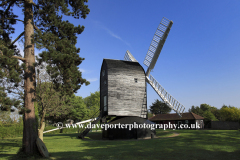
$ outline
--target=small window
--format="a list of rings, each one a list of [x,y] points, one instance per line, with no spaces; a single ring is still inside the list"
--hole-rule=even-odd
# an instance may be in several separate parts
[[[185,120],[185,123],[188,124],[188,120]]]
[[[104,111],[107,111],[107,96],[104,96]]]
[[[134,78],[135,83],[137,83],[138,79],[136,78]]]
[[[105,70],[102,71],[102,76],[106,75],[105,74]]]
[[[104,80],[104,84],[105,86],[107,82],[105,81],[107,80]]]

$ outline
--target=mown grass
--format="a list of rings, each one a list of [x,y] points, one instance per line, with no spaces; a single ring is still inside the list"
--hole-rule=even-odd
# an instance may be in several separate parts
[[[47,147],[50,154],[50,159],[54,160],[57,159],[66,159],[70,160],[81,159],[87,160],[88,159],[113,159],[115,160],[130,159],[147,160],[145,159],[184,160],[204,160],[209,159],[224,160],[228,159],[235,160],[240,160],[240,131],[236,130],[176,130],[174,131],[169,129],[167,133],[162,130],[158,130],[157,134],[160,138],[155,139],[141,140],[101,140],[101,132],[90,132],[84,141],[76,138],[78,134],[77,133],[61,134],[48,134],[44,135],[44,142]],[[1,142],[0,149],[0,159],[20,159],[15,155],[21,145],[21,137],[5,139]],[[175,132],[180,133],[177,137],[169,137]]]

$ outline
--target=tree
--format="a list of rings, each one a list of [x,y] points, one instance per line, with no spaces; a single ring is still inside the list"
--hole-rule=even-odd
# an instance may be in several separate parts
[[[88,110],[88,117],[91,118],[92,118],[92,117],[100,108],[100,92],[98,91],[94,92],[96,93],[91,93],[91,95],[84,98],[84,102],[86,106],[86,107]]]
[[[21,104],[21,100],[16,100],[18,99],[8,97],[7,93],[5,91],[4,87],[0,87],[0,111],[12,111],[13,113],[14,109],[11,107],[14,106],[17,108],[20,108]]]
[[[46,119],[49,120],[61,122],[67,121],[65,120],[69,119],[70,114],[73,107],[71,104],[71,98],[74,95],[70,96],[66,95],[62,96],[57,92],[55,93],[57,93],[55,98],[53,99],[52,103],[53,104],[49,106],[46,112]]]
[[[166,114],[171,112],[171,108],[169,107],[168,106],[168,105],[161,101],[160,102],[157,98],[157,101],[156,99],[154,103],[152,103],[152,106],[151,104],[150,109],[151,113],[156,114]]]
[[[8,94],[12,92],[14,87],[17,87],[21,80],[22,69],[23,68],[19,67],[19,63],[17,59],[13,58],[9,58],[9,57],[13,57],[20,56],[19,51],[11,40],[10,38],[10,34],[14,33],[14,28],[12,27],[15,23],[16,25],[16,20],[14,18],[18,17],[12,13],[10,7],[14,4],[10,3],[7,8],[7,2],[2,2],[0,5],[4,10],[0,10],[0,63],[0,110],[3,111],[8,111],[12,109],[11,106],[19,107],[20,103],[21,102],[17,100],[12,98],[8,98]],[[7,91],[8,93],[4,92]],[[12,56],[15,55],[17,56]]]
[[[229,106],[223,105],[221,109],[220,110],[220,114],[223,121],[239,121],[240,119],[240,109],[232,106]]]
[[[53,105],[47,113],[46,115],[46,119],[52,120],[55,121],[59,121],[63,122],[68,119],[71,119],[75,121],[81,121],[92,118],[93,115],[99,110],[100,106],[100,92],[98,91],[94,92],[96,93],[91,93],[91,95],[84,98],[83,97],[74,95],[66,97],[66,99],[64,100],[59,100],[59,103],[57,107],[56,107]],[[99,116],[97,115],[96,115],[94,116]]]
[[[200,104],[200,108],[199,106],[194,106],[194,104],[191,108],[190,110],[189,108],[189,112],[192,112],[203,117],[204,117],[204,113],[207,111],[211,111],[216,112],[215,110],[218,108],[214,107],[213,107],[207,104]]]
[[[78,96],[73,96],[73,98],[71,100],[71,104],[73,108],[72,107],[71,113],[69,117],[70,118],[76,122],[77,121],[81,121],[87,119],[88,119],[88,112],[85,102],[84,104],[84,99],[82,97]]]
[[[90,11],[87,5],[83,4],[88,0],[36,0],[35,3],[31,0],[3,0],[0,5],[1,8],[0,13],[1,18],[0,21],[1,28],[0,29],[0,72],[1,78],[6,77],[9,81],[17,86],[22,79],[24,80],[24,115],[23,144],[22,148],[25,154],[32,154],[36,151],[37,125],[35,118],[34,104],[36,97],[36,91],[35,66],[47,62],[47,71],[54,85],[55,90],[61,91],[62,95],[67,94],[71,95],[79,89],[83,84],[87,85],[90,83],[85,79],[83,79],[77,66],[85,59],[78,56],[80,49],[75,47],[77,39],[77,34],[81,34],[84,29],[84,26],[75,26],[67,21],[63,21],[59,11],[61,10],[62,14],[68,16],[72,16],[77,19],[80,17],[85,19],[87,15]],[[16,24],[16,20],[24,23],[24,30],[13,42],[10,38],[10,35],[14,33],[13,25]],[[24,58],[22,58],[14,43],[24,35]],[[14,14],[12,9],[14,5],[20,8],[23,8],[24,14],[24,20],[17,19],[18,15]],[[37,49],[44,49],[46,50],[39,54],[38,63],[35,60],[34,49],[35,45]],[[18,60],[20,60],[24,63],[20,66]],[[72,11],[67,8],[71,7]],[[3,73],[9,73],[8,75]]]
[[[192,112],[198,115],[203,116],[203,111],[200,107],[196,106],[193,105],[191,108],[190,110],[189,108],[189,112]]]
[[[59,98],[60,94],[53,89],[53,82],[51,82],[51,79],[49,75],[46,71],[46,64],[43,63],[41,66],[36,67],[37,71],[37,80],[36,93],[36,97],[35,110],[39,111],[38,112],[38,115],[36,115],[40,117],[40,126],[38,130],[38,135],[41,140],[43,140],[43,133],[45,126],[45,117],[47,113],[51,111],[51,110],[53,107],[55,111],[59,106]]]
[[[41,140],[43,140],[43,133],[45,126],[45,116],[49,110],[50,107],[58,107],[55,105],[57,100],[59,97],[59,96],[56,91],[53,90],[53,84],[50,82],[45,82],[43,83],[38,83],[36,89],[36,105],[35,109],[37,108],[40,117],[40,127],[38,131],[38,135]]]
[[[200,104],[200,109],[204,112],[210,110],[212,106],[211,106],[207,104]]]
[[[217,120],[213,113],[209,110],[206,110],[203,114],[205,124],[206,124],[211,121],[218,121],[218,118]]]
[[[7,112],[0,112],[0,123],[7,123],[11,122],[11,117],[10,116],[11,112],[9,111],[5,111]]]
[[[193,106],[192,105],[191,109],[189,109],[189,112],[192,112],[200,116],[204,117],[204,122],[206,126],[210,121],[217,121],[219,120],[215,117],[218,116],[219,118],[218,109],[215,107],[213,107],[207,104],[200,104],[200,107],[196,106],[197,107]]]
[[[221,120],[221,116],[220,111],[219,109],[215,107],[211,107],[210,110],[213,115],[214,115],[217,120]]]

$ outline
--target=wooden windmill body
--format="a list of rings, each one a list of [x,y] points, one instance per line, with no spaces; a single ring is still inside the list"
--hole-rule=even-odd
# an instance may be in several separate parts
[[[113,124],[136,124],[141,125],[152,124],[154,123],[147,119],[147,83],[151,86],[165,103],[181,117],[185,107],[169,94],[157,81],[150,73],[155,65],[172,26],[173,22],[163,17],[155,33],[143,63],[148,67],[146,73],[143,68],[128,50],[123,60],[104,59],[102,65],[100,75],[100,115],[95,122],[99,121],[108,125]],[[128,126],[125,128],[115,128],[103,129],[103,138],[115,139],[144,138],[154,138],[156,131],[149,128],[134,128],[130,130]],[[85,132],[79,137],[83,137],[86,132]],[[116,117],[113,120],[112,117]]]
[[[138,117],[147,118],[146,113],[142,114],[142,110],[146,111],[146,79],[145,72],[141,65],[137,62],[124,61],[120,60],[104,59],[102,65],[100,79],[100,103],[102,114],[103,117],[108,116],[136,116]]]

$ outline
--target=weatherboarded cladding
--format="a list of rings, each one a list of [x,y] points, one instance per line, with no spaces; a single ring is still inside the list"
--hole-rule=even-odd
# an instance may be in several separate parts
[[[101,70],[100,87],[100,94],[101,99],[100,101],[101,105],[101,109],[103,109],[104,100],[103,99],[104,95],[107,95],[107,101],[108,111],[104,114],[115,116],[140,116],[143,106],[146,107],[146,99],[144,102],[144,97],[146,90],[145,73],[141,65],[137,62],[133,62],[117,60],[104,59]],[[102,75],[103,70],[105,70],[105,76]],[[105,79],[107,83],[103,84]]]
[[[100,109],[103,113],[103,116],[107,114],[107,112],[103,112],[104,102],[104,96],[107,96],[108,94],[108,90],[107,75],[108,71],[107,69],[107,65],[103,62],[100,75]],[[103,76],[103,71],[105,72]],[[103,82],[106,81],[106,84]]]

